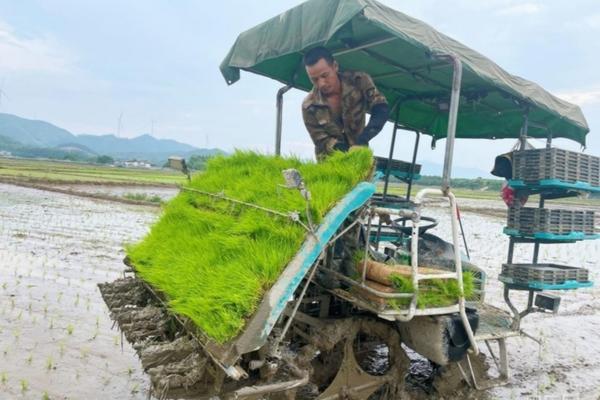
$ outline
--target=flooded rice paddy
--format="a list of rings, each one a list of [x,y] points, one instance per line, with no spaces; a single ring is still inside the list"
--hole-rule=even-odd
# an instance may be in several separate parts
[[[158,209],[112,202],[8,185],[0,185],[0,399],[147,399],[148,382],[133,351],[113,326],[96,285],[122,276],[123,244],[141,239],[158,215]],[[511,374],[509,385],[484,392],[472,392],[468,398],[508,399],[600,399],[600,289],[595,288],[558,293],[563,297],[558,315],[534,314],[525,318],[522,325],[525,332],[542,340],[542,346],[525,337],[508,339]],[[502,298],[502,286],[496,278],[506,257],[508,239],[501,233],[505,221],[500,216],[504,206],[499,201],[461,201],[463,222],[472,260],[488,274],[486,300],[496,306],[505,307]],[[600,241],[586,241],[573,244],[542,246],[539,260],[589,268],[591,280],[599,280]],[[440,218],[440,226],[433,233],[448,239],[447,209],[436,206],[424,214]],[[518,245],[515,251],[515,261],[526,262],[531,259],[532,245]],[[517,293],[516,301],[521,309],[526,301],[523,293]],[[174,193],[159,188],[157,194],[168,198]],[[109,188],[118,193],[132,192],[139,189]]]

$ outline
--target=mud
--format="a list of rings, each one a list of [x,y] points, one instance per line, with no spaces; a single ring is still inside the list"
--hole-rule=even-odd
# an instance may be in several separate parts
[[[138,241],[147,231],[149,224],[157,217],[151,208],[125,205],[0,184],[0,399],[42,399],[46,394],[49,399],[146,399],[149,379],[143,372],[135,352],[113,327],[96,283],[115,279],[122,275],[123,243]]]
[[[54,192],[74,196],[116,202],[125,204],[140,205],[154,207],[160,207],[160,202],[156,201],[144,200],[143,198],[147,199],[156,198],[166,202],[178,193],[178,188],[164,185],[156,186],[152,186],[136,185],[132,186],[114,183],[108,184],[88,184],[90,183],[81,184],[71,183],[71,184],[17,180],[13,181],[3,178],[0,182],[10,183],[17,186],[50,192]],[[139,201],[135,196],[144,196]]]
[[[143,367],[150,377],[152,385],[151,393],[161,398],[177,398],[177,391],[192,395],[194,387],[206,386],[204,373],[208,360],[205,354],[201,351],[197,342],[186,335],[175,320],[158,301],[141,281],[132,277],[125,277],[109,283],[102,283],[98,285],[103,298],[109,308],[111,316],[139,356]]]
[[[135,351],[112,326],[109,314],[96,285],[123,277],[123,244],[139,240],[157,216],[158,209],[136,206],[0,184],[0,399],[41,399],[46,392],[51,399],[146,399],[150,382]],[[574,399],[597,399],[600,395],[600,289],[594,288],[554,293],[563,297],[558,315],[534,314],[525,318],[522,324],[524,331],[542,340],[542,346],[525,337],[508,339],[508,347],[511,375],[509,385],[484,392],[469,392],[446,398],[529,399],[569,398]],[[497,279],[502,263],[506,258],[508,240],[502,233],[504,206],[500,201],[461,201],[463,223],[472,261],[488,273],[486,300],[492,304],[505,308],[502,298],[502,286]],[[572,244],[542,246],[539,260],[589,268],[592,281],[599,279],[600,241],[585,241]],[[440,226],[431,232],[449,240],[447,209],[436,206],[424,214],[440,218]],[[164,349],[147,347],[140,353],[149,365],[159,362]],[[518,245],[515,250],[515,259],[525,262],[531,259],[532,245]],[[426,374],[429,365],[418,359],[412,362],[413,375]],[[411,394],[415,398],[440,398],[422,390]],[[515,302],[522,308],[526,300],[523,293],[516,293]],[[145,301],[142,295],[137,301],[143,306]]]

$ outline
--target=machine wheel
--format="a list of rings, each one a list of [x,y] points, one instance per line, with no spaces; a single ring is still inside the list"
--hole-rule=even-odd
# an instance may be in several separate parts
[[[409,360],[401,346],[400,336],[393,326],[373,318],[349,318],[330,323],[321,333],[314,344],[318,351],[311,363],[312,370],[311,383],[302,393],[298,393],[298,399],[316,399],[320,400],[347,399],[357,400],[378,399],[397,399],[404,390],[404,380],[409,364]]]

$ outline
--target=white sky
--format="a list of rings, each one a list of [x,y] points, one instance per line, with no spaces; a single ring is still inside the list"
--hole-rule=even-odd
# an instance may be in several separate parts
[[[78,1],[74,0],[36,1],[0,1],[0,111],[50,122],[76,133],[99,134],[116,133],[119,116],[122,112],[121,136],[131,137],[150,132],[157,137],[174,139],[200,147],[247,148],[272,151],[274,142],[275,94],[280,84],[266,78],[244,73],[238,83],[228,88],[217,68],[239,33],[299,3],[292,0],[222,0],[218,2],[181,1]],[[494,0],[382,0],[385,4],[421,20],[489,57],[508,71],[538,83],[551,92],[582,106],[592,132],[588,136],[588,153],[600,155],[600,24],[600,3],[596,0],[556,0],[534,1]],[[304,93],[296,91],[286,94],[283,151],[311,157],[313,147],[301,121],[300,103]],[[494,156],[509,149],[513,141],[459,141],[456,148],[455,165],[489,170]],[[420,153],[420,159],[442,163],[444,142],[440,141],[435,151],[430,150],[427,138]],[[377,154],[386,155],[391,131],[391,124],[372,142]],[[399,157],[409,159],[413,135],[407,135],[409,145],[400,145]],[[579,145],[562,140],[557,143],[562,147],[578,149]]]

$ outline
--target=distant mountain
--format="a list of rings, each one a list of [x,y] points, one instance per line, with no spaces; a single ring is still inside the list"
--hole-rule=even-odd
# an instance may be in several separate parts
[[[162,165],[170,155],[176,155],[188,158],[192,155],[200,155],[204,156],[225,153],[219,149],[202,149],[170,139],[157,139],[147,133],[134,138],[119,138],[112,134],[102,135],[91,135],[87,134],[75,135],[66,130],[44,121],[26,119],[10,114],[0,113],[0,150],[17,151],[15,154],[24,156],[55,153],[62,155],[66,153],[76,154],[78,158],[85,157],[89,158],[101,155],[107,155],[119,160],[136,159],[149,161],[155,164]]]
[[[102,135],[93,135],[83,134],[76,137],[76,142],[96,151],[100,153],[125,153],[129,152],[138,153],[152,153],[169,151],[174,152],[187,152],[199,150],[193,146],[168,139],[157,139],[147,133],[131,139],[119,138],[112,134]]]
[[[10,114],[0,113],[0,135],[8,138],[27,146],[44,147],[53,147],[65,143],[74,141],[74,135],[66,130],[44,121],[26,119]]]

